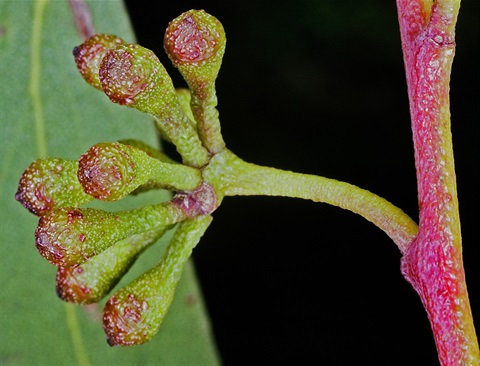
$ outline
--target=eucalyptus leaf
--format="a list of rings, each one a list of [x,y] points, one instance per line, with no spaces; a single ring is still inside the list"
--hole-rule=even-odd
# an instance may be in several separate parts
[[[101,321],[102,304],[79,306],[63,303],[55,294],[55,268],[43,259],[35,250],[33,234],[38,219],[26,211],[14,198],[20,176],[30,163],[39,157],[47,155],[75,160],[96,142],[133,138],[140,139],[150,144],[157,144],[157,138],[152,124],[148,117],[136,111],[111,103],[106,96],[85,83],[77,71],[71,49],[84,41],[76,28],[69,1],[1,1],[0,2],[0,123],[1,128],[0,203],[0,287],[1,291],[0,342],[0,365],[68,365],[214,365],[219,364],[208,320],[197,284],[192,264],[188,265],[178,288],[175,299],[158,335],[146,345],[128,348],[110,347],[106,343]],[[134,39],[126,12],[121,1],[92,1],[88,3],[96,33],[115,33],[129,43]],[[162,240],[141,257],[128,276],[119,286],[146,270],[160,259],[166,240]],[[167,199],[167,192],[143,194],[103,208],[114,210]]]

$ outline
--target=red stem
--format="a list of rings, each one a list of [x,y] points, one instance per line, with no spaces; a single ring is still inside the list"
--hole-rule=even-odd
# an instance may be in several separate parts
[[[77,29],[82,38],[85,40],[89,38],[95,34],[95,31],[92,22],[92,18],[91,13],[85,1],[86,0],[69,0],[69,3],[76,22]]]
[[[462,257],[461,237],[451,133],[450,128],[449,95],[450,72],[455,50],[454,31],[460,1],[427,1],[397,0],[399,18],[411,114],[420,211],[419,232],[402,259],[402,272],[418,293],[427,312],[434,335],[441,365],[476,365],[480,363],[480,358],[465,280]]]

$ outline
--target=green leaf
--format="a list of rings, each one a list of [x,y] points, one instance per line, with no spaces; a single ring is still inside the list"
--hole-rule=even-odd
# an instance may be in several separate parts
[[[157,143],[154,129],[149,118],[136,111],[112,104],[107,97],[85,83],[76,69],[72,54],[73,47],[82,43],[69,3],[65,1],[0,1],[0,69],[1,73],[0,108],[1,125],[0,206],[0,283],[2,315],[0,319],[0,365],[64,365],[68,364],[91,365],[190,365],[214,365],[219,363],[202,300],[191,264],[187,266],[173,304],[158,335],[146,345],[128,348],[110,348],[106,343],[101,321],[102,304],[84,307],[63,303],[55,294],[55,268],[43,259],[35,250],[33,233],[38,219],[27,212],[14,198],[20,175],[33,160],[44,155],[75,159],[97,142],[131,138],[137,138],[151,144]],[[133,37],[125,10],[121,1],[92,1],[88,3],[95,31],[115,34],[131,42]],[[121,285],[143,272],[159,260],[166,241],[157,244],[141,258]],[[167,193],[148,193],[107,207],[115,209],[168,199]]]

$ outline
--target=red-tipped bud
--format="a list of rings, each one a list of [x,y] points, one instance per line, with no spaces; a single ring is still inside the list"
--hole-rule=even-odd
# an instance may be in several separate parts
[[[150,59],[155,57],[152,51],[143,48],[137,45],[127,45],[110,51],[105,56],[102,62],[99,73],[103,90],[113,102],[123,105],[128,105],[134,102],[134,98],[143,91],[148,88],[150,76],[156,73],[155,69],[151,64]],[[134,54],[133,50],[137,51],[139,54]]]
[[[118,295],[113,295],[108,301],[105,306],[103,318],[104,327],[107,337],[107,341],[110,346],[120,345],[125,346],[138,345],[146,342],[159,330],[155,327],[153,330],[149,318],[156,315],[149,309],[149,302],[143,298],[139,298],[133,293],[127,293],[123,291]]]
[[[217,57],[222,58],[226,39],[224,30],[222,25],[216,18],[202,10],[191,10],[182,14],[171,22],[166,31],[164,39],[164,46],[167,53],[175,66],[179,67],[182,65],[198,65]]]
[[[40,220],[35,233],[36,242],[36,246],[40,254],[53,264],[59,266],[69,266],[81,263],[106,248],[103,246],[98,247],[96,244],[96,239],[100,239],[102,235],[101,231],[107,215],[102,212],[88,209],[84,210],[71,208],[73,209],[56,209],[43,216]]]
[[[157,241],[166,231],[168,227],[164,226],[160,226],[154,230],[144,233],[132,236],[118,242],[110,248],[79,265],[70,267],[59,267],[57,273],[57,278],[56,287],[58,296],[63,300],[68,302],[86,304],[97,302],[107,295],[134,263],[139,254],[149,246]]]
[[[135,44],[128,44],[119,46],[108,52],[103,59],[100,67],[99,74],[100,79],[104,92],[113,102],[135,108],[141,111],[156,115],[161,114],[164,108],[171,109],[176,102],[175,90],[172,82],[165,69],[154,53],[150,50]]]
[[[91,201],[91,197],[84,193],[83,189],[77,179],[77,172],[78,162],[52,158],[38,159],[30,165],[22,175],[15,198],[26,208],[32,213],[39,216],[43,215],[54,208],[59,207],[78,206]]]
[[[165,188],[172,188],[178,190],[190,190],[196,188],[202,181],[200,170],[182,165],[163,162],[149,156],[146,152],[135,147],[116,142],[113,143],[102,143],[95,145],[81,157],[79,161],[78,178],[86,193],[102,200],[113,201],[123,198],[143,184],[147,184],[152,187]]]
[[[107,52],[119,45],[125,43],[122,39],[113,35],[105,34],[96,34],[88,39],[82,44],[73,49],[73,53],[77,67],[85,80],[91,85],[100,90],[103,90],[99,79],[99,70],[101,61]]]
[[[39,253],[51,263],[57,266],[70,266],[82,263],[88,259],[106,249],[117,241],[123,239],[129,235],[128,224],[118,215],[100,210],[67,208],[69,209],[55,209],[41,217],[35,232],[36,244]]]
[[[78,179],[86,193],[100,200],[113,201],[120,199],[137,187],[135,186],[131,189],[128,188],[135,179],[137,167],[135,162],[129,155],[128,150],[134,149],[120,143],[99,143],[90,148],[86,153],[81,156],[79,160]]]
[[[35,232],[36,246],[41,255],[56,266],[71,266],[83,263],[90,258],[105,250],[115,243],[133,235],[152,230],[160,226],[173,224],[184,219],[185,215],[179,208],[169,203],[146,206],[138,209],[116,212],[109,212],[88,208],[84,209],[66,208],[55,209],[42,216]]]
[[[87,304],[95,302],[95,300],[89,301],[93,298],[94,300],[96,296],[91,296],[92,290],[87,284],[85,284],[82,277],[85,273],[85,269],[80,266],[62,267],[58,267],[56,279],[56,290],[58,297],[65,301],[80,304]]]
[[[172,81],[164,67],[152,51],[137,45],[130,44],[119,46],[108,52],[103,59],[100,68],[99,75],[103,90],[113,102],[131,107],[154,116],[158,127],[177,148],[185,163],[192,166],[200,167],[205,165],[209,157],[208,151],[202,145],[197,133],[180,106]]]
[[[120,290],[111,297],[107,303],[104,310],[103,321],[108,343],[112,346],[118,345],[123,346],[137,345],[147,342],[157,333],[172,301],[177,284],[181,277],[183,267],[190,255],[192,250],[198,242],[212,220],[211,216],[200,216],[180,223],[160,263]]]
[[[216,18],[202,10],[191,10],[182,14],[171,22],[166,31],[164,39],[164,47],[173,64],[177,68],[186,81],[192,94],[190,103],[192,114],[195,118],[198,134],[203,144],[211,154],[216,154],[226,147],[220,130],[220,123],[216,109],[217,101],[215,90],[215,81],[221,66],[226,44],[226,36],[222,25]]]

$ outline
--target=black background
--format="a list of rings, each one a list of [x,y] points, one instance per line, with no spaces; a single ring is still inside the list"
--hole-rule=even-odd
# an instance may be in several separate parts
[[[206,1],[174,1],[140,2],[131,0],[126,2],[140,44],[155,51],[169,71],[177,86],[185,85],[164,54],[162,46],[163,33],[169,21],[190,8],[204,9],[222,21],[227,33],[227,50],[217,84],[222,131],[228,147],[243,159],[254,163],[344,180],[370,190],[388,199],[417,220],[416,183],[407,99],[395,1],[270,1],[252,2]],[[235,197],[226,199],[214,215],[214,222],[194,252],[195,262],[220,354],[225,365],[269,364],[368,365],[437,365],[438,361],[428,320],[418,297],[399,271],[400,252],[385,234],[360,217],[335,207],[287,198]],[[457,49],[451,84],[452,125],[464,245],[465,268],[474,315],[479,315],[480,293],[478,222],[479,142],[479,2],[463,0],[457,31]]]

